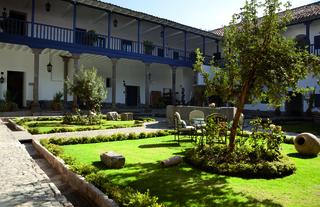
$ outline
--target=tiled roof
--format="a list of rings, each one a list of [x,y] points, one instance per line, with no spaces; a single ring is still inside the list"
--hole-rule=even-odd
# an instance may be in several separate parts
[[[292,9],[293,18],[289,25],[302,23],[304,22],[313,20],[318,19],[320,18],[320,1],[317,2]],[[213,30],[210,32],[219,36],[223,36],[224,32],[224,28],[219,28],[214,30]]]
[[[201,35],[215,39],[221,39],[221,36],[216,35],[210,31],[207,31],[192,27],[185,25],[169,20],[151,15],[141,12],[136,11],[122,7],[112,4],[100,1],[101,0],[76,0],[78,3],[89,6],[103,9],[109,11],[117,13],[126,15],[135,18],[152,22],[160,24],[166,26],[178,29],[185,30],[185,31]]]

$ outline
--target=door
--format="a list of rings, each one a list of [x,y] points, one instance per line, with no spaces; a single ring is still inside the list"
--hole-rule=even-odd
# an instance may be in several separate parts
[[[285,103],[285,109],[287,113],[287,115],[294,116],[298,116],[302,115],[303,111],[303,95],[301,94],[296,94],[294,97],[292,92],[289,92],[290,100]]]
[[[23,80],[24,74],[23,72],[9,71],[7,73],[7,91],[10,95],[10,99],[17,104],[19,108],[22,108],[23,106]]]
[[[7,32],[11,34],[20,35],[24,36],[25,35],[27,34],[27,27],[26,23],[27,17],[26,13],[15,11],[11,10],[9,13],[9,18],[7,24],[8,22],[8,30]]]
[[[139,87],[137,86],[126,86],[126,105],[129,106],[136,106],[138,105],[139,91]]]

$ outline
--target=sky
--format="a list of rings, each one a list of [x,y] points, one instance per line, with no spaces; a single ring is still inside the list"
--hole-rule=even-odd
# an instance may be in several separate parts
[[[245,0],[175,0],[101,0],[103,1],[127,8],[156,16],[167,19],[190,26],[201,29],[206,30],[210,30],[222,27],[223,25],[227,25],[231,19],[232,15],[239,12],[245,1]],[[318,1],[314,0],[291,0],[292,8],[304,5]]]

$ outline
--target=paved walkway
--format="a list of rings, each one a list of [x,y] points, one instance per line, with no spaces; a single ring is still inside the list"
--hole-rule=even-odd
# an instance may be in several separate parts
[[[55,207],[72,206],[60,192],[54,184],[50,182],[49,178],[46,175],[34,161],[30,156],[22,144],[20,144],[7,127],[0,121],[0,207],[13,206],[30,206],[34,207],[38,206],[49,207]]]
[[[57,133],[47,134],[37,135],[33,135],[33,139],[38,139],[56,137],[92,137],[100,135],[110,135],[119,133],[123,133],[127,134],[131,133],[152,132],[156,132],[156,131],[168,129],[168,126],[164,119],[159,119],[155,122],[151,122],[147,123],[142,127],[123,128],[113,129],[99,130],[85,131],[75,132]]]

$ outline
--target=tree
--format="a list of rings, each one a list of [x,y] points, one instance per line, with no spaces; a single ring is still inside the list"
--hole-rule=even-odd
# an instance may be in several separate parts
[[[101,106],[101,102],[106,98],[107,94],[107,90],[105,86],[104,81],[102,77],[98,76],[97,71],[95,68],[90,69],[86,69],[82,68],[79,72],[79,73],[74,75],[74,81],[72,82],[69,80],[67,81],[68,89],[70,93],[76,95],[80,101],[84,103],[88,108],[89,110],[94,111],[100,111]]]
[[[263,3],[259,3],[255,0],[247,0],[240,14],[235,14],[229,26],[224,28],[224,54],[226,62],[225,67],[213,70],[214,75],[212,79],[202,69],[203,58],[201,53],[197,50],[197,57],[194,69],[203,74],[206,82],[208,95],[220,95],[225,100],[233,102],[237,108],[236,114],[234,118],[229,139],[229,147],[231,152],[234,149],[238,123],[245,104],[249,101],[258,101],[267,98],[270,104],[274,106],[280,106],[284,101],[288,99],[287,90],[298,91],[298,80],[304,79],[310,72],[319,73],[319,60],[316,56],[311,55],[304,49],[297,47],[295,41],[287,38],[282,35],[291,19],[291,14],[288,9],[289,3],[285,4],[280,3],[279,0],[267,0]],[[259,8],[263,8],[264,15],[261,19],[257,16]],[[281,12],[283,8],[287,11]]]

